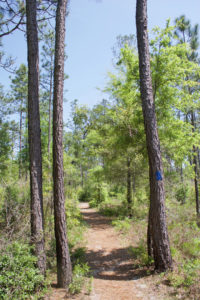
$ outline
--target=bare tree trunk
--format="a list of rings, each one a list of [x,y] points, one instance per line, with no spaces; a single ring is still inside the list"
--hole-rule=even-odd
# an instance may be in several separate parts
[[[139,56],[140,86],[142,102],[142,106],[144,119],[146,138],[147,148],[149,160],[150,176],[150,207],[149,218],[150,222],[149,228],[151,231],[150,235],[152,239],[154,261],[155,263],[155,269],[160,272],[165,271],[172,267],[172,260],[170,250],[166,221],[165,208],[165,197],[163,175],[163,171],[159,139],[157,129],[157,125],[153,95],[151,75],[147,26],[147,0],[137,0],[136,14],[137,36]]]
[[[72,271],[67,239],[65,210],[64,187],[63,160],[63,95],[64,73],[64,53],[65,41],[65,24],[67,0],[58,0],[56,15],[56,27],[55,50],[54,80],[54,88],[53,111],[53,170],[54,192],[54,207],[55,229],[56,246],[57,264],[57,278],[58,286],[66,289],[71,281],[72,275]]]
[[[129,157],[127,159],[127,199],[128,207],[128,211],[130,218],[132,215],[132,200],[131,185],[131,161]]]
[[[194,179],[195,191],[196,207],[197,218],[198,217],[200,217],[200,211],[199,196],[198,180],[197,164],[196,149],[195,145],[194,147],[193,145],[193,157],[194,171],[195,175]]]
[[[82,164],[80,165],[81,173],[81,186],[83,189],[84,183],[84,174]]]
[[[26,154],[25,162],[26,160],[25,171],[25,180],[28,181],[28,176],[29,172],[27,164],[29,163],[27,163],[29,160],[29,152],[28,137],[26,133],[25,140],[25,146],[24,144],[26,153],[25,156]],[[25,125],[25,129],[27,133],[28,131],[28,117],[26,112]],[[27,102],[27,107],[28,105],[28,100]]]
[[[35,246],[35,253],[38,258],[37,264],[42,274],[45,274],[46,266],[46,259],[44,247],[44,233],[43,210],[42,185],[42,162],[41,149],[40,126],[39,103],[39,69],[38,46],[36,11],[36,0],[26,0],[27,31],[28,59],[28,122],[29,144],[30,166],[30,178],[31,200],[31,236],[32,242]]]
[[[133,172],[132,177],[132,189],[133,195],[135,195],[136,189],[135,175],[135,172]]]
[[[53,73],[51,69],[50,80],[50,84],[49,99],[49,117],[48,132],[48,158],[50,162],[50,153],[51,137],[51,117],[52,111],[51,113],[52,97],[53,79]],[[52,65],[52,60],[51,63]]]
[[[23,177],[22,176],[22,158],[21,154],[22,156],[21,150],[22,152],[22,108],[20,111],[20,123],[19,136],[20,134],[19,139],[19,178]]]
[[[194,173],[194,180],[195,192],[196,206],[196,210],[197,216],[199,219],[200,215],[200,211],[199,196],[198,177],[198,170],[197,157],[198,153],[196,148],[194,144],[193,146],[193,157]],[[191,119],[192,131],[194,134],[195,130],[195,117],[194,112],[191,112]]]
[[[151,215],[150,217],[150,213],[149,212],[148,220],[147,235],[147,249],[148,255],[149,257],[153,257],[153,251],[152,236],[151,234],[152,230],[151,225],[152,223],[150,219]]]

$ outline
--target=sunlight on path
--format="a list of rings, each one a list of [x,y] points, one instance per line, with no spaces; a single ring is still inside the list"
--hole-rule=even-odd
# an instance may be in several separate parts
[[[136,280],[142,275],[137,273],[134,269],[132,260],[128,253],[127,248],[123,248],[118,234],[110,224],[108,218],[100,215],[93,209],[89,208],[88,203],[80,203],[81,212],[85,221],[89,224],[89,228],[87,231],[87,248],[86,259],[91,269],[93,277],[93,281],[92,292],[90,296],[83,296],[75,299],[108,300],[131,300],[148,299],[152,300],[157,298],[148,295],[144,296],[142,290],[146,288],[145,284],[136,284]]]
[[[165,298],[161,298],[154,292],[150,289],[145,280],[145,273],[140,269],[134,268],[134,262],[128,253],[128,248],[123,245],[121,236],[114,229],[110,222],[109,218],[100,215],[95,209],[89,208],[88,203],[80,203],[80,208],[84,219],[88,224],[89,226],[85,233],[86,245],[86,261],[90,267],[93,278],[92,285],[92,290],[90,295],[84,294],[84,290],[81,294],[67,297],[65,290],[61,289],[53,288],[51,295],[47,296],[44,300],[60,300],[64,299],[77,300],[152,300],[167,299]]]

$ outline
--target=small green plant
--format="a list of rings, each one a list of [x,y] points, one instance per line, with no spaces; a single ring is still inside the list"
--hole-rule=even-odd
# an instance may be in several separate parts
[[[85,259],[85,255],[86,249],[83,247],[79,247],[78,249],[77,247],[71,255],[72,263],[74,262],[75,264],[77,261],[82,263],[82,261],[83,263]]]
[[[45,285],[45,281],[43,276],[39,272],[35,265],[36,265],[37,258],[31,254],[31,246],[17,242],[14,242],[7,247],[4,251],[1,251],[0,256],[0,299],[13,299],[11,300],[20,299],[30,299],[30,297],[35,297],[33,298],[38,299],[41,297],[41,293],[44,289]]]
[[[87,295],[90,295],[92,291],[92,289],[93,277],[91,277],[87,279],[85,286],[85,290]]]
[[[200,256],[200,239],[196,238],[194,238],[194,239],[188,242],[183,243],[182,248],[184,253],[188,255],[190,256],[188,257],[195,257],[193,258],[197,257],[196,258]]]
[[[124,233],[126,233],[130,230],[131,226],[131,220],[128,218],[123,219],[125,220],[116,220],[112,221],[112,225],[115,226],[116,229]]]
[[[67,226],[68,234],[68,239],[70,250],[72,250],[75,246],[79,245],[80,242],[83,241],[83,234],[85,227],[85,223],[80,213],[80,210],[78,206],[78,202],[76,201],[71,201],[73,200],[69,201],[68,201],[66,205]]]
[[[74,266],[73,273],[73,277],[72,282],[69,286],[69,291],[71,294],[75,294],[80,293],[82,289],[86,279],[85,278],[89,273],[89,266],[85,263],[78,263]]]
[[[182,184],[176,191],[175,198],[176,196],[177,201],[182,202],[180,203],[185,204],[188,197],[188,193],[189,191],[187,186]]]
[[[0,219],[4,222],[5,226],[9,227],[12,231],[14,233],[19,231],[20,230],[19,225],[21,217],[26,212],[26,208],[28,207],[27,203],[29,200],[29,191],[26,184],[23,185],[23,186],[19,183],[14,182],[9,184],[4,188],[4,192],[2,196],[3,196],[1,200],[3,200],[1,204],[0,215]]]
[[[170,283],[170,285],[174,287],[174,288],[181,287],[179,286],[183,285],[185,279],[183,275],[182,274],[178,274],[174,272],[172,272],[168,275],[168,279]]]
[[[104,202],[100,204],[99,209],[100,213],[106,216],[111,217],[118,217],[123,218],[128,215],[128,213],[127,204],[121,202],[116,204],[116,203],[112,201],[108,201],[106,202],[104,204]]]
[[[89,189],[85,188],[86,189],[83,189],[79,192],[78,199],[80,202],[89,202],[91,199],[91,191]]]
[[[92,208],[94,208],[98,206],[96,200],[92,200],[89,202],[89,206]]]
[[[181,265],[183,266],[179,266],[178,271],[169,273],[168,277],[167,277],[169,281],[171,286],[175,287],[175,288],[183,286],[184,287],[189,287],[195,283],[195,281],[198,281],[198,271],[200,267],[200,261],[199,259],[195,259],[193,260],[187,260]]]
[[[145,240],[141,240],[138,246],[136,247],[129,247],[129,253],[136,259],[137,259],[140,265],[149,265],[153,263],[153,258],[148,256],[148,255],[145,242],[143,241]]]

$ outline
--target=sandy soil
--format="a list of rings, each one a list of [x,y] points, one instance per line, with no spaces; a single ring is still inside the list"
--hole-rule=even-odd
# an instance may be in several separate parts
[[[133,261],[128,252],[128,249],[123,240],[111,225],[109,219],[97,213],[95,209],[90,209],[87,203],[81,203],[80,206],[84,219],[89,225],[86,235],[87,245],[86,260],[90,266],[93,278],[92,285],[92,290],[90,295],[81,294],[74,296],[66,297],[66,292],[61,289],[52,289],[51,296],[47,297],[48,300],[72,299],[79,300],[152,300],[165,299],[149,284],[150,280],[145,277],[144,270],[134,268]]]

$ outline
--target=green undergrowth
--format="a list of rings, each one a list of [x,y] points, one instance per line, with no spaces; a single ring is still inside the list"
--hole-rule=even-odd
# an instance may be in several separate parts
[[[46,293],[48,284],[47,280],[40,274],[36,266],[37,259],[33,254],[33,247],[30,246],[30,203],[29,182],[22,180],[14,181],[11,177],[7,182],[1,183],[0,190],[0,299],[41,299],[44,294]]]
[[[7,246],[4,250],[0,252],[0,299],[4,300],[11,299],[39,299],[43,296],[47,289],[47,282],[43,276],[39,272],[35,265],[36,265],[37,258],[32,255],[32,248],[28,245],[21,242],[13,242]]]
[[[121,219],[117,219],[112,221],[112,225],[119,231],[125,234],[128,233],[131,227],[131,221],[128,217],[124,217],[126,218],[122,220]]]
[[[68,240],[69,249],[72,256],[76,248],[81,247],[83,247],[82,246],[84,242],[84,232],[86,228],[86,224],[83,219],[81,215],[77,200],[71,200],[71,199],[66,201],[66,219],[67,223],[66,225]],[[48,227],[49,231],[47,234],[46,243],[47,255],[48,265],[52,271],[56,271],[56,245],[53,226],[51,229],[49,228]],[[53,219],[53,215],[49,217],[52,218],[52,220],[51,224],[53,225]]]
[[[133,257],[134,261],[134,265],[137,265],[138,267],[145,266],[150,266],[153,262],[153,258],[148,256],[147,251],[147,247],[146,243],[144,239],[141,239],[137,246],[129,246],[129,248],[128,250],[132,257]]]
[[[30,202],[29,183],[23,181],[11,182],[0,186],[0,194],[1,198],[0,205],[0,299],[41,299],[42,295],[48,291],[49,287],[46,280],[39,273],[35,267],[36,259],[31,253],[31,248],[28,246],[30,238]],[[71,191],[71,198],[66,199],[66,218],[67,222],[66,226],[67,230],[69,248],[73,267],[73,280],[70,286],[71,293],[78,293],[83,287],[89,291],[90,285],[89,268],[84,259],[85,248],[84,233],[87,227],[81,215],[78,205],[77,192]],[[54,231],[54,218],[52,206],[52,195],[48,185],[51,183],[45,181],[44,186],[45,194],[44,201],[45,231],[45,245],[47,261],[47,280],[50,281],[56,272],[56,245]]]
[[[99,212],[104,215],[108,217],[118,217],[123,218],[128,215],[128,211],[126,205],[122,204],[124,203],[114,204],[113,206],[113,203],[108,202],[106,203],[101,203],[99,206]]]
[[[94,201],[94,200],[90,202],[89,201],[90,207],[97,207],[100,213],[108,217],[112,217],[114,219],[118,219],[123,220],[129,217],[130,213],[130,212],[127,207],[127,202],[121,195],[119,199],[114,198],[110,198],[106,201],[99,203],[99,204]],[[137,203],[136,198],[131,208],[131,215],[132,215],[131,219],[134,220],[142,219],[146,218],[147,212],[147,205],[142,202],[138,202]]]
[[[69,290],[70,294],[74,295],[79,293],[84,289],[85,294],[90,294],[91,290],[92,278],[90,274],[90,269],[87,263],[85,258],[85,254],[86,250],[85,247],[77,247],[79,248],[75,248],[73,252],[71,253],[71,257],[73,269],[73,273],[72,280],[71,284],[69,286]]]
[[[66,204],[67,227],[68,233],[68,241],[69,245],[72,264],[73,272],[72,281],[69,287],[69,292],[72,294],[78,294],[84,289],[85,293],[89,295],[91,288],[91,283],[90,285],[92,279],[90,275],[90,269],[87,263],[86,264],[85,253],[86,251],[85,246],[84,233],[87,229],[87,225],[84,221],[80,212],[78,205],[79,201],[68,201]]]
[[[197,224],[197,219],[196,219],[194,203],[188,200],[186,204],[182,205],[177,205],[176,201],[167,204],[168,208],[168,214],[169,222],[168,228],[170,237],[171,247],[172,256],[174,261],[174,270],[165,276],[167,280],[169,285],[173,286],[175,289],[180,290],[184,289],[184,293],[189,297],[196,299],[196,294],[200,292],[199,282],[200,278],[200,230]]]
[[[84,288],[86,290],[86,294],[89,294],[91,290],[90,284],[92,279],[92,278],[90,275],[90,269],[88,265],[85,261],[77,260],[76,261],[73,265],[73,275],[71,284],[69,286],[69,291],[73,296],[73,294],[77,294],[81,292]]]
[[[167,213],[168,229],[170,240],[171,251],[174,264],[173,270],[157,277],[161,284],[166,284],[174,288],[174,294],[177,294],[184,299],[197,299],[200,292],[199,279],[200,281],[200,230],[196,220],[194,197],[192,197],[192,192],[188,193],[188,189],[179,188],[174,189],[174,197],[168,198],[166,202]],[[148,257],[147,253],[146,236],[148,216],[148,205],[143,203],[135,202],[132,211],[132,217],[127,217],[127,210],[125,207],[126,203],[122,201],[116,201],[112,199],[98,205],[99,211],[104,215],[111,217],[114,228],[122,234],[131,244],[128,250],[133,258],[133,265],[140,268],[143,267],[147,268],[153,265],[153,259]]]
[[[90,289],[90,284],[91,278],[89,274],[89,267],[85,260],[85,248],[84,233],[87,228],[87,224],[84,221],[81,214],[78,206],[79,202],[76,200],[74,200],[76,195],[74,195],[74,199],[68,199],[66,202],[66,212],[67,228],[68,242],[72,264],[72,268],[73,272],[72,277],[72,281],[69,287],[69,292],[71,295],[80,293],[83,289],[89,291]],[[53,230],[48,242],[49,247],[47,256],[48,260],[48,264],[52,272],[55,273],[56,271],[56,245]]]

